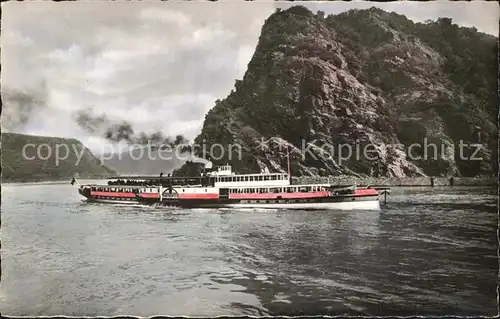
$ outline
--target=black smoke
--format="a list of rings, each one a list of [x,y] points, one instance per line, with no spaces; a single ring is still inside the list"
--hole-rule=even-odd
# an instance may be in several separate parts
[[[2,129],[6,131],[16,131],[23,130],[31,119],[48,107],[47,98],[47,92],[44,83],[40,88],[28,90],[12,90],[7,88],[2,90]]]
[[[157,132],[149,134],[144,132],[136,131],[131,123],[127,121],[114,122],[105,115],[96,115],[90,110],[81,110],[75,114],[75,120],[78,125],[88,133],[100,135],[108,141],[113,143],[124,142],[131,145],[135,145],[150,146],[152,150],[163,149],[180,147],[183,152],[187,152],[191,149],[189,140],[188,140],[182,135],[177,135],[174,137],[164,135],[162,132]]]
[[[109,126],[112,122],[104,115],[97,116],[92,114],[92,112],[84,110],[79,110],[75,115],[75,120],[77,124],[87,132],[92,134],[97,133],[104,127]]]

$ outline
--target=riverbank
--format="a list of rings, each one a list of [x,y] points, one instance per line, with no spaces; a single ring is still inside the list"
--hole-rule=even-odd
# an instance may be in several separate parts
[[[2,177],[1,184],[21,184],[44,183],[71,183],[72,177],[32,177],[34,178],[12,179],[3,179]],[[84,180],[104,180],[109,176],[104,176],[98,175],[94,176],[90,175],[91,176],[75,176],[77,181]]]
[[[451,186],[468,186],[472,187],[479,186],[498,186],[498,177],[454,177],[450,178],[444,177],[420,177],[412,178],[408,177],[404,178],[385,177],[379,178],[372,177],[364,178],[358,178],[350,176],[330,177],[313,177],[304,176],[300,177],[292,177],[292,184],[323,184],[330,183],[334,185],[348,185],[356,183],[358,185],[368,185],[376,187],[428,187]]]
[[[498,177],[455,177],[451,178],[437,177],[400,178],[377,178],[373,177],[363,178],[358,178],[349,176],[329,177],[312,177],[306,176],[292,177],[292,184],[323,184],[330,183],[334,185],[351,185],[355,183],[357,185],[369,185],[375,187],[438,187],[461,186],[479,187],[490,186],[498,186]],[[42,183],[56,183],[71,182],[71,178],[35,178],[30,179],[16,180],[2,180],[2,184]],[[97,180],[106,179],[106,177],[100,176],[84,176],[76,178],[79,180]]]

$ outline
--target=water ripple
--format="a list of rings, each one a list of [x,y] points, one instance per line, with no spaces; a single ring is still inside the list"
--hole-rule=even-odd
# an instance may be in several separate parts
[[[4,314],[31,316],[50,315],[96,316],[109,315],[196,315],[200,316],[237,315],[259,316],[272,315],[490,315],[496,312],[496,284],[498,275],[496,193],[493,189],[439,189],[395,189],[387,206],[381,212],[319,212],[268,210],[188,210],[138,206],[91,204],[82,202],[74,188],[56,184],[26,186],[12,185],[3,188],[2,243],[2,308]]]

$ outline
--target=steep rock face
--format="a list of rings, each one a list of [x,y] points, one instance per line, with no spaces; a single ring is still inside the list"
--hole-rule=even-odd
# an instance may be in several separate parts
[[[202,132],[194,141],[205,148],[195,150],[197,155],[212,160],[216,165],[228,162],[239,172],[255,172],[261,170],[286,171],[286,153],[290,153],[292,171],[297,175],[339,175],[344,174],[378,176],[436,176],[493,174],[496,169],[496,74],[496,38],[453,25],[449,19],[441,19],[434,23],[416,24],[402,16],[377,9],[355,10],[339,15],[325,17],[321,11],[315,14],[303,7],[297,6],[284,11],[278,11],[270,16],[263,27],[257,48],[242,81],[236,80],[235,88],[225,100],[219,100],[206,116]],[[483,149],[475,156],[484,158],[480,162],[464,159],[467,154],[472,155],[476,147],[465,147],[459,152],[459,143],[480,143]],[[224,146],[224,153],[208,151],[215,143]]]
[[[443,18],[434,23],[414,24],[403,16],[376,9],[362,11],[352,11],[336,17],[326,22],[338,29],[343,27],[344,37],[354,30],[360,35],[357,39],[362,48],[356,56],[363,58],[358,69],[354,68],[353,73],[360,72],[359,78],[379,88],[394,113],[396,121],[396,135],[399,141],[407,146],[417,143],[424,148],[428,145],[427,152],[419,151],[419,147],[413,149],[413,162],[423,169],[427,175],[461,175],[470,176],[495,173],[497,152],[496,137],[498,133],[496,125],[497,109],[497,38],[478,33],[476,29],[460,28],[452,23],[451,19]],[[379,34],[384,40],[378,43],[371,38],[369,30]],[[460,151],[460,144],[477,143],[479,146],[463,147]],[[484,158],[480,161],[470,158],[479,147],[480,151],[473,158]],[[436,152],[431,144],[436,145]]]

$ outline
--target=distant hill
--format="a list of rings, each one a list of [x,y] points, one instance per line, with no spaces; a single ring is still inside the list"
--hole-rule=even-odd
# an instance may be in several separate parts
[[[12,133],[2,133],[1,153],[2,163],[2,182],[26,182],[60,180],[71,180],[73,176],[81,178],[103,178],[112,175],[116,175],[115,171],[101,164],[99,160],[79,141],[75,139],[28,135]],[[59,151],[59,160],[55,157]],[[66,149],[69,151],[66,156]]]
[[[142,150],[137,148],[119,153],[109,154],[105,154],[100,157],[105,165],[113,169],[120,175],[158,175],[162,172],[165,174],[171,173],[175,169],[181,167],[185,161],[181,158],[177,158],[173,153],[162,152],[159,154],[157,150],[151,150],[148,155],[148,151],[146,145]]]

